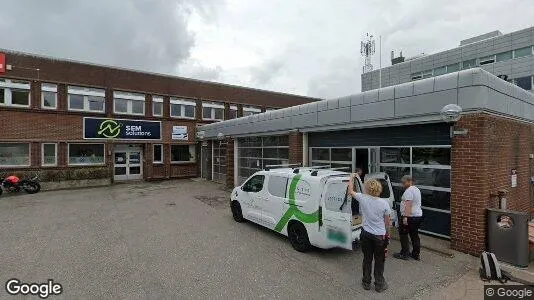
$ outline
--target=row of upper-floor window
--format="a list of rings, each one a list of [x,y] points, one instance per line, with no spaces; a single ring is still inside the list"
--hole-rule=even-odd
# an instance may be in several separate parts
[[[525,47],[478,58],[466,60],[461,62],[426,70],[420,72],[412,73],[411,76],[412,81],[428,78],[458,71],[473,68],[479,66],[487,65],[492,63],[505,61],[507,60],[526,57],[533,56],[534,54],[534,46]]]
[[[83,87],[79,86],[68,86],[67,91],[67,109],[70,111],[78,111],[96,113],[104,113],[106,104],[105,99],[105,89]],[[31,85],[29,81],[0,78],[0,106],[23,107],[29,108],[31,100]],[[114,114],[146,116],[145,94],[119,91],[113,91],[113,110]],[[170,97],[169,108],[169,113],[171,117],[190,119],[196,119],[196,101],[187,99]],[[41,101],[40,106],[44,109],[56,110],[58,107],[58,91],[57,84],[49,83],[41,83]],[[225,120],[225,107],[223,103],[211,102],[202,101],[202,119],[207,120]],[[152,95],[152,116],[159,117],[163,117],[163,107],[164,105],[163,96]],[[261,113],[261,108],[253,106],[248,106],[244,105],[243,108],[242,116],[246,116]],[[230,105],[229,110],[228,119],[238,118],[238,109],[237,105]],[[275,109],[267,108],[267,111]]]

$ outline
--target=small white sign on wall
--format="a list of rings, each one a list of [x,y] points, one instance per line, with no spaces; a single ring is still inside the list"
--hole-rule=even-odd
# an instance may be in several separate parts
[[[188,140],[188,133],[187,126],[173,126],[172,129],[172,140]]]
[[[517,171],[516,169],[512,169],[511,172],[511,187],[517,187]]]

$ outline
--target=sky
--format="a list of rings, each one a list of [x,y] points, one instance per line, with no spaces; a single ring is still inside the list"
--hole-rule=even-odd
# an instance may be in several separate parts
[[[360,53],[360,42],[368,32],[376,37],[376,52],[372,61],[376,70],[380,64],[380,47],[383,67],[390,65],[390,52],[403,50],[404,56],[413,56],[423,52],[429,54],[459,46],[460,40],[495,30],[507,33],[534,25],[534,11],[531,0],[286,0],[78,0],[3,0],[0,12],[0,48],[141,70],[321,98],[331,98],[356,93],[361,90],[360,78],[364,59]]]

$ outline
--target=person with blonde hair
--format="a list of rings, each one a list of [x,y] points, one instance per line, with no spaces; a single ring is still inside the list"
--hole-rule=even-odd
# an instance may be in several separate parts
[[[387,284],[383,275],[385,262],[385,250],[389,239],[390,215],[390,207],[386,200],[379,197],[382,192],[382,185],[376,179],[372,179],[365,182],[365,194],[354,192],[354,179],[360,176],[355,173],[350,176],[348,191],[352,198],[359,202],[360,211],[363,219],[363,227],[360,238],[361,247],[364,255],[363,264],[363,270],[362,285],[365,290],[369,290],[371,282],[371,271],[374,259],[374,284],[376,292],[381,292],[387,290]]]

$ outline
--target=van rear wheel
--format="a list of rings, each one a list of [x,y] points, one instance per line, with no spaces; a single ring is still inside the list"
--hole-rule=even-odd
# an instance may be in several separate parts
[[[288,227],[288,237],[291,244],[293,248],[297,251],[301,252],[305,252],[309,251],[312,247],[309,241],[308,235],[306,229],[302,223],[298,222],[291,222]]]
[[[235,200],[231,202],[231,209],[232,215],[235,221],[239,223],[241,223],[245,221],[245,220],[243,217],[241,207],[239,202]]]

